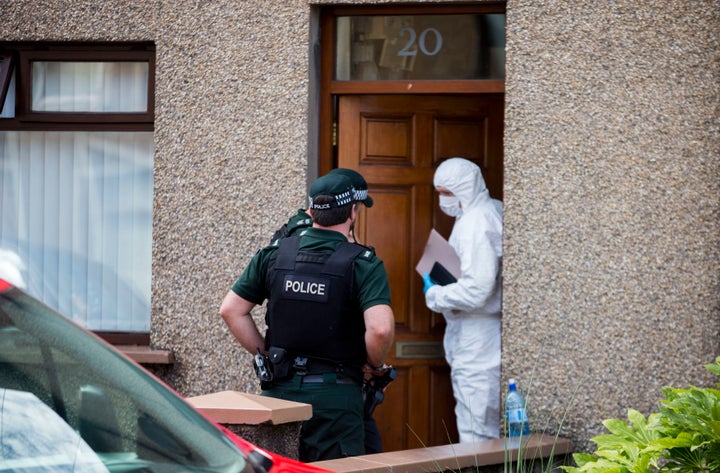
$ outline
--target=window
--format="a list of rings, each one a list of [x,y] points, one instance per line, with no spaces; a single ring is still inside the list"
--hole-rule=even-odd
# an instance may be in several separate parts
[[[0,96],[2,113],[0,117],[0,276],[13,277],[17,283],[52,307],[92,330],[108,333],[145,333],[149,331],[150,315],[153,177],[154,47],[150,44],[95,44],[0,43]]]
[[[505,56],[505,13],[466,14],[452,15],[374,15],[340,16],[335,18],[336,48],[334,79],[342,81],[413,80],[504,80]]]

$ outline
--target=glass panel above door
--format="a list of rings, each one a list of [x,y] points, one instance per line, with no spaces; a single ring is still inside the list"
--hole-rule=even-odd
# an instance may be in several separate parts
[[[335,80],[344,81],[413,80],[504,80],[505,58],[505,14],[463,14],[463,15],[343,16],[336,18]]]

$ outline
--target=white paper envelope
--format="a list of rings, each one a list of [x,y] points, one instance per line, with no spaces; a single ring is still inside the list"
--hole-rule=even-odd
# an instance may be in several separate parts
[[[429,237],[422,256],[415,269],[421,276],[425,273],[429,273],[434,263],[438,262],[444,266],[455,278],[459,279],[461,274],[460,269],[460,260],[454,250],[444,238],[433,228],[430,233]]]

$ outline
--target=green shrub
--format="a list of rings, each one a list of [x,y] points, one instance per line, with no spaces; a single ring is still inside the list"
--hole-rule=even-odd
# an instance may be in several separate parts
[[[662,389],[666,399],[661,400],[658,413],[652,413],[646,418],[636,410],[630,409],[628,413],[629,424],[619,419],[608,419],[602,423],[611,433],[592,438],[598,447],[594,454],[579,453],[572,455],[577,467],[562,467],[567,473],[591,472],[635,473],[646,472],[720,472],[720,389],[691,387],[686,389],[669,388]],[[720,377],[720,356],[712,363],[704,367]]]

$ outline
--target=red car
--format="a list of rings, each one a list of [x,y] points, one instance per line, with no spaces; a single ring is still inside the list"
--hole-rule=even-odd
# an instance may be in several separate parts
[[[193,472],[321,473],[328,471],[262,450],[225,429],[199,412],[157,378],[103,340],[4,280],[0,278],[0,472],[115,472],[130,473]]]

